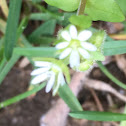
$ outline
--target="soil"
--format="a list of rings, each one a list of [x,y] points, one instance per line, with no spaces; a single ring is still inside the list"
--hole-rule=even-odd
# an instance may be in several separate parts
[[[49,109],[55,102],[57,98],[58,97],[52,97],[51,92],[47,94],[45,93],[44,89],[35,94],[37,95],[36,96],[27,98],[23,100],[9,106],[0,110],[0,126],[39,126],[39,120],[42,115],[49,110]],[[30,78],[30,73],[32,69],[30,65],[24,69],[20,69],[16,64],[9,73],[5,79],[0,87],[0,101],[3,101],[26,91],[27,91]],[[98,109],[92,96],[89,90],[87,89],[82,89],[78,97],[80,102],[86,111],[87,110],[96,110]],[[113,97],[114,105],[116,106],[110,107],[108,104],[108,102],[106,98],[107,93],[105,92],[95,91],[98,96],[104,108],[104,110],[108,110],[119,111],[121,107],[124,107],[124,102],[121,101],[115,97],[111,96]],[[118,91],[123,90],[117,86],[102,73],[99,68],[95,68],[91,73],[90,76],[91,78],[101,80],[106,82],[117,88]],[[83,120],[79,120],[73,119],[69,117],[67,126],[102,126],[100,122],[97,122],[89,121],[85,123]],[[117,66],[114,61],[107,66],[107,67],[112,74],[120,80],[125,83],[126,83],[125,75],[123,73]],[[109,124],[108,126],[113,126]]]

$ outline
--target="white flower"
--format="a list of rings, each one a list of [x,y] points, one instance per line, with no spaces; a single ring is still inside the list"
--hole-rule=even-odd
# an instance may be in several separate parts
[[[35,61],[35,66],[38,67],[38,68],[32,71],[31,74],[32,76],[36,76],[32,79],[31,84],[36,85],[34,84],[39,84],[41,82],[47,81],[47,84],[45,90],[48,93],[53,87],[55,83],[55,86],[53,91],[53,95],[55,95],[59,87],[65,84],[65,82],[63,74],[61,68],[55,64],[51,63],[52,62],[39,61]],[[56,78],[58,80],[55,82]]]
[[[85,59],[90,59],[90,53],[91,51],[95,51],[97,50],[96,46],[87,41],[92,35],[92,32],[88,30],[84,30],[78,33],[77,34],[77,30],[75,26],[73,25],[71,25],[69,29],[69,31],[65,31],[67,30],[61,32],[61,35],[64,40],[64,41],[59,43],[59,44],[56,45],[56,47],[59,51],[61,49],[63,50],[59,57],[59,59],[63,59],[70,55],[69,59],[70,67],[73,68],[78,68],[80,63],[80,56],[84,58]]]

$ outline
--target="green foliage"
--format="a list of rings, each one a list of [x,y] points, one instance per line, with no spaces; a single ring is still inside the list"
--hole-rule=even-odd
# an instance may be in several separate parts
[[[116,41],[112,40],[114,41],[109,41],[104,43],[104,48],[103,49],[104,55],[109,56],[113,55],[122,54],[126,53],[126,41],[120,40],[121,41]]]
[[[104,112],[90,111],[77,111],[79,112],[74,111],[76,112],[71,112],[69,115],[72,117],[79,119],[85,119],[99,121],[121,121],[126,119],[126,114],[114,113],[108,112]]]
[[[44,88],[46,84],[44,82],[43,84],[39,84],[41,85],[35,87],[31,90],[27,91],[26,92],[14,97],[9,99],[5,101],[0,103],[0,109],[12,104],[17,102],[35,93],[39,91]]]
[[[126,89],[126,84],[125,84],[121,82],[113,76],[101,62],[97,62],[98,65],[104,74],[116,84],[121,87],[125,89]]]
[[[77,26],[83,29],[89,28],[92,24],[92,20],[91,17],[83,15],[77,15],[79,16],[75,15],[72,15],[69,19],[69,20],[71,23],[72,24]]]
[[[120,124],[120,126],[126,126],[126,118],[124,122],[123,120]],[[126,113],[126,104],[125,106],[124,110],[125,108],[124,113]]]
[[[118,5],[115,1],[116,0],[88,0],[86,5],[85,12],[87,14],[92,18],[92,20],[96,21],[99,20],[111,22],[120,22],[125,20],[125,18],[121,10]]]
[[[80,0],[73,0],[75,1],[71,0],[45,0],[45,3],[46,1],[49,5],[54,6],[61,9],[65,11],[74,11],[78,8]]]
[[[10,59],[12,55],[13,49],[16,43],[17,36],[16,35],[18,24],[19,17],[20,13],[20,11],[22,0],[17,0],[19,1],[15,0],[11,0],[10,3],[9,14],[7,24],[5,36],[5,55],[7,59]]]
[[[36,44],[40,44],[40,46],[49,46],[51,42],[55,41],[54,35],[56,24],[60,24],[60,26],[67,26],[71,23],[77,26],[78,30],[89,28],[92,24],[92,21],[102,20],[103,21],[116,22],[120,22],[126,20],[122,12],[126,15],[126,11],[125,7],[126,1],[124,0],[116,0],[118,4],[113,0],[87,0],[85,11],[85,15],[76,16],[74,12],[70,12],[77,10],[79,6],[80,0],[45,0],[49,5],[53,5],[45,8],[38,3],[42,0],[33,0],[29,3],[38,9],[41,12],[34,13],[30,13],[29,16],[25,15],[22,19],[20,24],[18,28],[18,20],[19,20],[21,4],[22,0],[11,0],[10,3],[9,16],[7,22],[7,28],[5,21],[0,19],[0,31],[4,35],[5,34],[5,44],[3,35],[0,40],[0,84],[13,66],[18,60],[22,56],[28,57],[29,61],[32,62],[30,58],[35,57],[41,57],[42,61],[46,57],[51,62],[57,63],[62,68],[63,72],[68,84],[70,83],[70,75],[69,70],[67,65],[66,67],[68,61],[65,61],[66,64],[62,63],[62,60],[51,59],[56,57],[56,49],[53,47],[32,47],[31,42]],[[58,92],[60,97],[64,100],[71,110],[70,116],[81,119],[95,120],[100,121],[120,121],[126,119],[126,115],[124,114],[113,113],[103,112],[95,112],[83,111],[83,110],[78,100],[74,95],[66,83],[65,85],[60,88]],[[105,32],[100,30],[100,31],[95,30],[95,31],[89,41],[97,47],[99,51],[103,50],[104,55],[109,56],[113,55],[126,53],[126,41],[115,41],[107,37],[107,42],[104,43],[102,48],[101,45],[105,37]],[[37,92],[44,88],[46,84],[45,83],[38,86],[36,86],[31,90],[12,98],[0,103],[0,108],[2,108],[23,99],[32,94]],[[28,40],[23,34],[24,28],[28,25],[29,20],[46,21],[43,23],[29,35]],[[91,61],[82,62],[79,69],[88,70],[92,65],[94,60],[100,60],[100,61],[104,60],[104,56],[98,52],[93,52],[91,55]],[[101,70],[114,82],[119,86],[126,89],[126,85],[121,82],[112,75],[101,63],[102,62],[97,62]],[[60,12],[58,8],[69,12]],[[121,124],[121,126],[126,126],[124,120]],[[122,10],[121,11],[118,5],[119,4]],[[2,55],[4,50],[5,55],[6,56]],[[9,59],[7,62],[6,58]],[[17,40],[17,45],[16,43]]]
[[[126,0],[116,0],[122,10],[124,14],[125,16],[126,14]]]
[[[65,85],[60,88],[59,91],[59,95],[66,103],[69,107],[70,107],[71,111],[82,111],[83,110],[79,102],[74,95],[68,86],[68,85],[65,84]]]
[[[52,19],[54,20],[50,20],[46,22],[41,25],[35,30],[33,31],[29,37],[29,41],[33,42],[37,40],[36,39],[40,37],[41,36],[46,36],[44,35],[48,36],[52,36],[54,33],[56,24],[56,20]]]

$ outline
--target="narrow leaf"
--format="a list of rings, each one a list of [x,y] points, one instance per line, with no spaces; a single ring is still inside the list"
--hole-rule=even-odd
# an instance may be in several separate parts
[[[24,48],[22,48],[18,47],[14,49],[14,54],[22,56],[37,57],[41,57],[39,56],[44,57],[55,57],[55,55],[56,49],[52,47],[38,47]]]
[[[119,41],[115,41],[105,42],[104,45],[103,51],[105,56],[109,56],[114,55],[122,54],[126,53],[126,41],[121,40]]]
[[[40,26],[34,31],[32,33],[29,37],[29,41],[31,41],[33,39],[42,35],[53,35],[55,30],[56,22],[56,20],[50,20],[46,22]]]
[[[67,84],[64,84],[64,86],[60,87],[59,92],[59,96],[64,100],[66,104],[70,107],[71,111],[82,111],[83,110],[78,100],[75,96],[70,89]]]
[[[84,119],[98,121],[121,121],[126,119],[126,114],[115,113],[109,112],[104,112],[90,111],[80,111],[76,112],[71,112],[69,115],[72,117],[79,119]]]
[[[16,39],[16,35],[18,24],[19,19],[20,11],[22,0],[11,0],[10,3],[9,11],[9,15],[8,17],[6,30],[5,37],[5,55],[8,60],[12,55],[14,45],[15,47]]]
[[[1,84],[7,74],[17,61],[19,58],[19,56],[17,55],[13,55],[9,61],[7,63],[3,69],[1,70],[0,75],[0,84]],[[3,63],[2,66],[4,65]]]
[[[38,86],[37,86],[31,90],[21,94],[12,98],[0,103],[0,109],[12,104],[17,102],[35,93],[39,91],[45,87],[46,83],[44,83],[42,84]]]

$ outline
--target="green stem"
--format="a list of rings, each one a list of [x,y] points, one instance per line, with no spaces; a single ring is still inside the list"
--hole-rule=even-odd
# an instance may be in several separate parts
[[[39,91],[45,87],[46,83],[44,83],[42,84],[38,86],[37,86],[31,90],[30,91],[26,91],[26,92],[21,94],[9,99],[4,101],[5,102],[0,102],[0,109],[12,104],[21,100]]]
[[[1,84],[7,74],[13,66],[17,61],[18,60],[20,56],[18,55],[13,55],[11,58],[1,71],[0,74],[0,84]]]
[[[124,89],[126,89],[126,84],[125,84],[121,82],[112,75],[103,64],[99,61],[100,62],[97,62],[98,65],[104,74],[116,84]]]
[[[81,0],[80,3],[77,13],[77,15],[83,15],[84,13],[85,8],[87,0]]]

